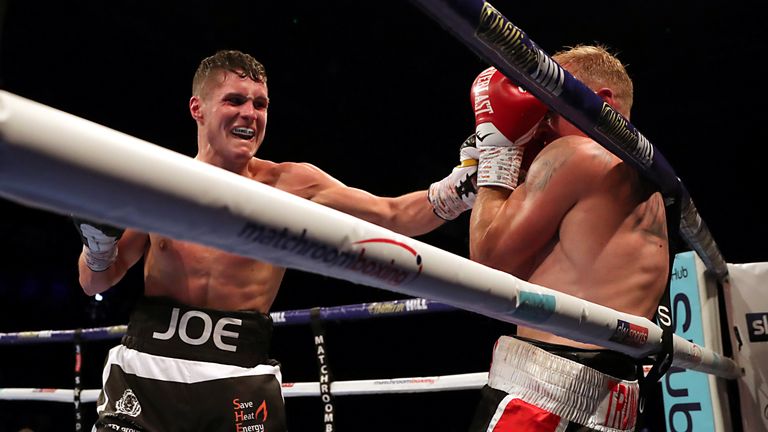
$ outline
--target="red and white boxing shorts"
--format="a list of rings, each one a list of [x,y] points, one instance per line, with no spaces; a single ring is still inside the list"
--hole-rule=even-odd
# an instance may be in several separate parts
[[[488,384],[483,390],[483,400],[478,411],[478,417],[487,417],[474,422],[471,430],[491,432],[561,432],[586,429],[604,432],[623,432],[634,431],[636,419],[639,388],[637,380],[624,380],[607,375],[581,363],[568,359],[512,337],[502,336],[495,344]]]

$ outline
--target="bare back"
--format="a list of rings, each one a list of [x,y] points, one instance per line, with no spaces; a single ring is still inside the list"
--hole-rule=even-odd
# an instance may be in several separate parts
[[[652,191],[649,184],[632,168],[594,142],[584,138],[578,138],[565,145],[577,151],[590,152],[602,168],[585,174],[594,178],[572,178],[572,182],[585,182],[579,197],[565,214],[551,242],[538,257],[529,278],[530,282],[555,289],[617,310],[651,319],[666,285],[669,260],[664,204],[660,193]],[[558,336],[527,328],[519,327],[518,335],[554,343],[587,346]],[[552,175],[568,175],[569,170],[563,170]],[[564,151],[555,146],[550,152]]]
[[[285,272],[285,268],[197,244],[173,239],[151,233],[144,263],[145,295],[169,297],[188,305],[224,310],[252,310],[268,312],[276,296]],[[293,194],[310,199],[320,191],[328,187],[332,181],[320,176],[312,176],[311,167],[304,164],[287,163],[279,164],[253,158],[245,175],[255,180]]]

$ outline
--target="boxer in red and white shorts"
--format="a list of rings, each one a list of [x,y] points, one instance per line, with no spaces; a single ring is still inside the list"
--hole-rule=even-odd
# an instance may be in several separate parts
[[[482,390],[482,399],[470,429],[473,432],[563,432],[580,431],[625,432],[634,431],[639,391],[634,360],[625,354],[607,350],[588,350],[559,345],[538,343],[541,347],[512,337],[502,336],[495,345],[488,383]]]

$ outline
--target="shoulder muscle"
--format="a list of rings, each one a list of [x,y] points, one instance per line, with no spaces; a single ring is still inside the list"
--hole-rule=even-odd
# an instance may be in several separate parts
[[[307,163],[286,162],[276,164],[270,168],[271,173],[270,177],[274,179],[273,185],[277,188],[304,198],[311,199],[319,193],[330,188],[340,187],[344,187],[344,184],[314,165]]]
[[[556,179],[563,179],[574,182],[573,186],[583,185],[611,169],[619,160],[607,150],[588,138],[574,136],[561,138],[546,146],[536,158],[532,164],[526,179],[527,188],[529,193],[545,190]]]

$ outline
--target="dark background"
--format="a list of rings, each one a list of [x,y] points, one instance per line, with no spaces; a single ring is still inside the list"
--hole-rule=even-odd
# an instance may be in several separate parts
[[[219,49],[240,49],[256,56],[267,67],[271,100],[268,133],[258,156],[277,161],[304,161],[316,164],[347,184],[381,195],[396,195],[425,187],[446,175],[456,161],[458,144],[474,129],[468,96],[471,81],[488,65],[409,2],[194,1],[176,2],[67,0],[55,2],[0,0],[0,88],[191,156],[196,152],[195,124],[188,114],[191,78],[199,61]],[[667,158],[688,189],[728,263],[768,261],[763,244],[768,230],[757,204],[765,199],[764,76],[758,61],[768,37],[759,11],[739,2],[698,3],[674,2],[591,2],[589,7],[497,1],[494,5],[550,54],[568,44],[601,42],[619,53],[636,85],[632,122]],[[141,293],[141,275],[138,266],[98,304],[80,292],[75,265],[81,244],[69,219],[0,199],[0,240],[6,257],[0,263],[0,332],[88,327],[125,323],[132,303]],[[493,340],[514,327],[467,312],[328,324],[328,356],[337,380],[425,376],[487,371]],[[477,399],[476,390],[408,395],[337,397],[337,427],[342,431],[426,430],[465,431]],[[0,346],[0,387],[72,387],[72,345]],[[316,275],[289,271],[273,311],[398,299],[401,295]],[[37,431],[73,429],[72,406],[52,403],[0,402],[0,431],[15,431],[26,425]],[[317,372],[309,326],[276,328],[273,355],[282,361],[285,382],[317,380]],[[292,398],[287,401],[291,431],[321,431],[321,403],[315,398]],[[467,254],[467,216],[418,239],[461,255]],[[98,388],[104,354],[115,341],[86,344],[84,355],[84,388]],[[88,430],[93,419],[93,403],[84,405]],[[648,428],[659,430],[654,419]]]

